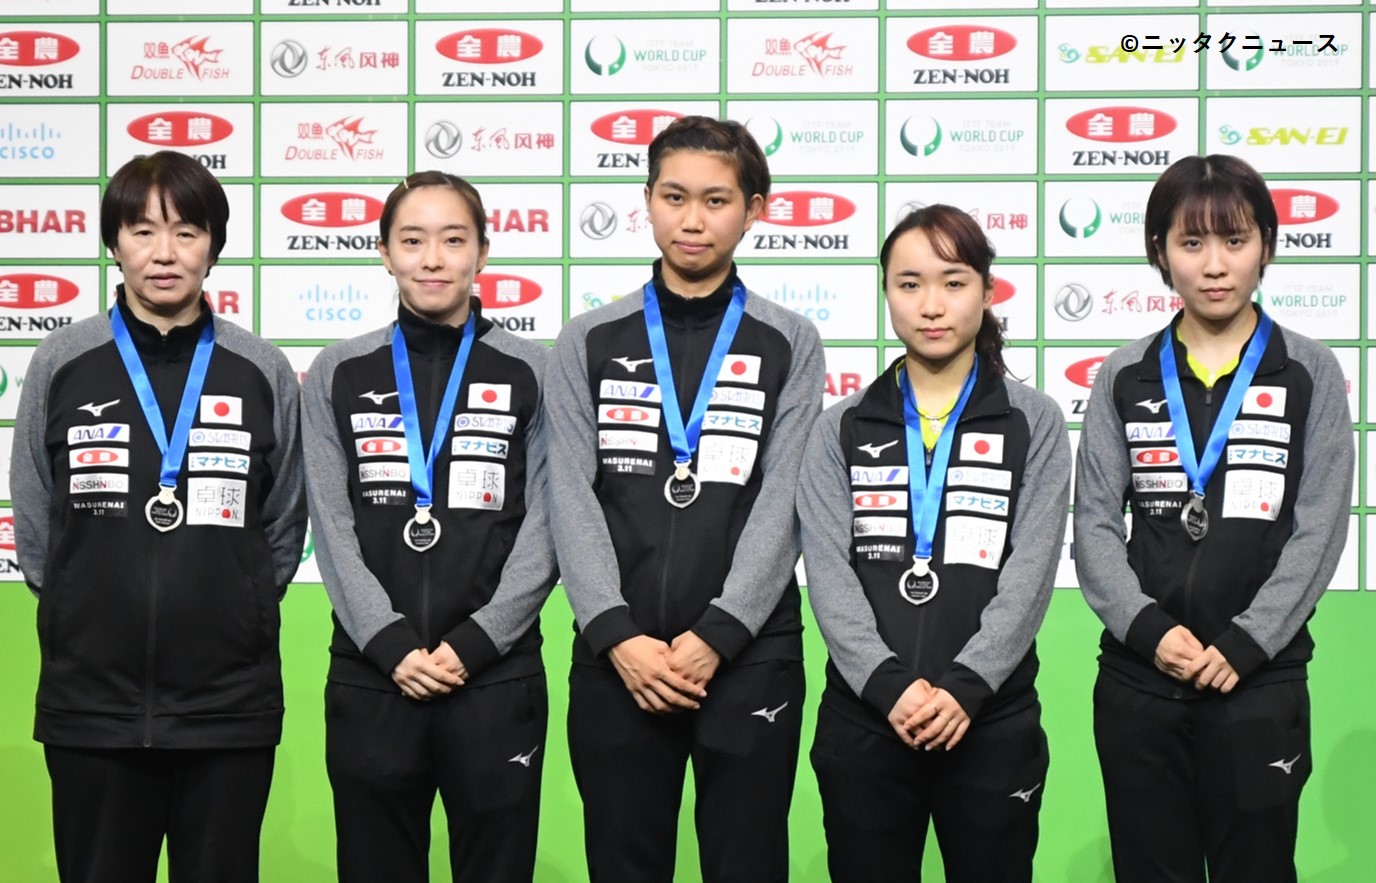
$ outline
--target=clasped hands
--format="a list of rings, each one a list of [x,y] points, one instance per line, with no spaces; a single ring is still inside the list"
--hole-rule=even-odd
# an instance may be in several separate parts
[[[941,688],[934,688],[925,678],[919,678],[904,691],[888,714],[888,721],[904,744],[915,749],[932,750],[943,747],[948,751],[954,748],[963,738],[971,723],[967,713],[949,692]]]
[[[685,631],[668,643],[646,635],[640,635],[618,643],[609,650],[608,655],[626,687],[642,710],[653,713],[668,713],[700,709],[700,701],[707,696],[705,688],[720,665],[721,657],[712,647],[691,631]]]

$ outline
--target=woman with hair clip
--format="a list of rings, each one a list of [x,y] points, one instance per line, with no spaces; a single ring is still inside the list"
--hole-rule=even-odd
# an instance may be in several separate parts
[[[557,576],[545,507],[540,379],[546,348],[503,331],[485,318],[471,289],[487,258],[486,215],[478,192],[462,178],[430,170],[409,175],[387,198],[380,220],[380,256],[397,285],[400,303],[395,323],[325,349],[310,368],[303,392],[309,502],[323,579],[336,613],[326,697],[326,760],[334,798],[340,881],[426,881],[431,811],[437,789],[444,802],[450,836],[450,863],[455,881],[529,881],[533,878],[547,704],[537,614]]]
[[[1038,666],[1032,642],[1048,605],[1066,521],[1070,452],[1065,423],[1054,400],[1005,376],[1000,325],[991,312],[994,250],[977,224],[961,209],[933,204],[907,215],[888,236],[880,252],[883,286],[893,328],[907,350],[872,383],[826,411],[813,427],[802,466],[798,498],[809,597],[830,654],[811,758],[822,797],[830,874],[838,882],[920,880],[927,823],[933,821],[949,882],[1030,881],[1048,756],[1034,680]]]

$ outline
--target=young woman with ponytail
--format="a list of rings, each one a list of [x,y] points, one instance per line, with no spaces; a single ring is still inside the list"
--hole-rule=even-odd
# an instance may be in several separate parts
[[[1051,398],[1006,376],[1000,326],[991,312],[994,250],[970,215],[950,206],[932,204],[903,218],[880,251],[884,291],[894,330],[907,349],[875,382],[826,411],[814,426],[802,465],[798,501],[809,596],[831,657],[811,757],[822,797],[830,873],[838,881],[920,880],[927,824],[934,822],[948,881],[1030,881],[1048,756],[1034,680],[1038,664],[1032,642],[1048,605],[1066,521],[1071,456],[1064,419]]]

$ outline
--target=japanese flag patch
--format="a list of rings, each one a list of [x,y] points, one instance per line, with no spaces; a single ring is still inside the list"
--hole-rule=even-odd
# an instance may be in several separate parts
[[[496,384],[474,383],[469,386],[467,407],[472,408],[490,410],[511,411],[511,384]]]
[[[200,399],[200,424],[211,424],[242,425],[242,399],[237,396],[221,396],[203,395]]]
[[[960,461],[973,461],[995,463],[1003,462],[1004,434],[974,433],[964,433],[961,438]]]
[[[1283,387],[1273,386],[1251,386],[1247,391],[1241,409],[1242,414],[1259,414],[1277,417],[1284,417],[1285,411],[1287,390]]]

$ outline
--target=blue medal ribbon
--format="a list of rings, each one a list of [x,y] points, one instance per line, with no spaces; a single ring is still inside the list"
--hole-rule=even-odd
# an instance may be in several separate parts
[[[113,338],[135,392],[148,426],[161,455],[159,485],[170,492],[176,486],[188,445],[189,434],[204,384],[214,344],[214,320],[207,321],[200,333],[195,349],[170,439],[167,433],[163,416],[147,374],[118,305],[110,313]]]
[[[676,468],[687,469],[697,448],[703,423],[713,389],[724,363],[744,311],[747,290],[736,280],[730,302],[724,314],[700,382],[688,421],[684,422],[674,381],[657,293],[652,281],[645,284],[643,310],[657,381],[661,389],[663,419],[675,459]]]
[[[972,393],[978,371],[978,357],[976,357],[965,380],[958,398],[943,427],[933,452],[929,478],[926,467],[920,416],[915,395],[911,388],[906,366],[900,370],[899,383],[904,402],[904,413],[909,471],[909,505],[914,534],[914,561],[930,562],[932,549],[951,450],[956,432],[956,425]]]
[[[394,372],[407,447],[412,486],[416,493],[416,508],[428,510],[432,503],[433,475],[434,464],[449,435],[448,427],[454,411],[458,394],[475,335],[475,317],[471,311],[463,328],[463,336],[441,400],[428,452],[422,455],[423,445],[413,380],[404,335],[399,323],[395,326],[391,344]]]
[[[1200,500],[1226,446],[1230,429],[1239,412],[1268,342],[1273,326],[1273,320],[1264,311],[1259,314],[1258,324],[1240,362],[1231,386],[1212,425],[1202,458],[1197,458],[1192,431],[1184,402],[1174,350],[1172,329],[1168,328],[1162,335],[1159,358],[1164,388],[1182,469],[1190,482],[1191,492]]]

